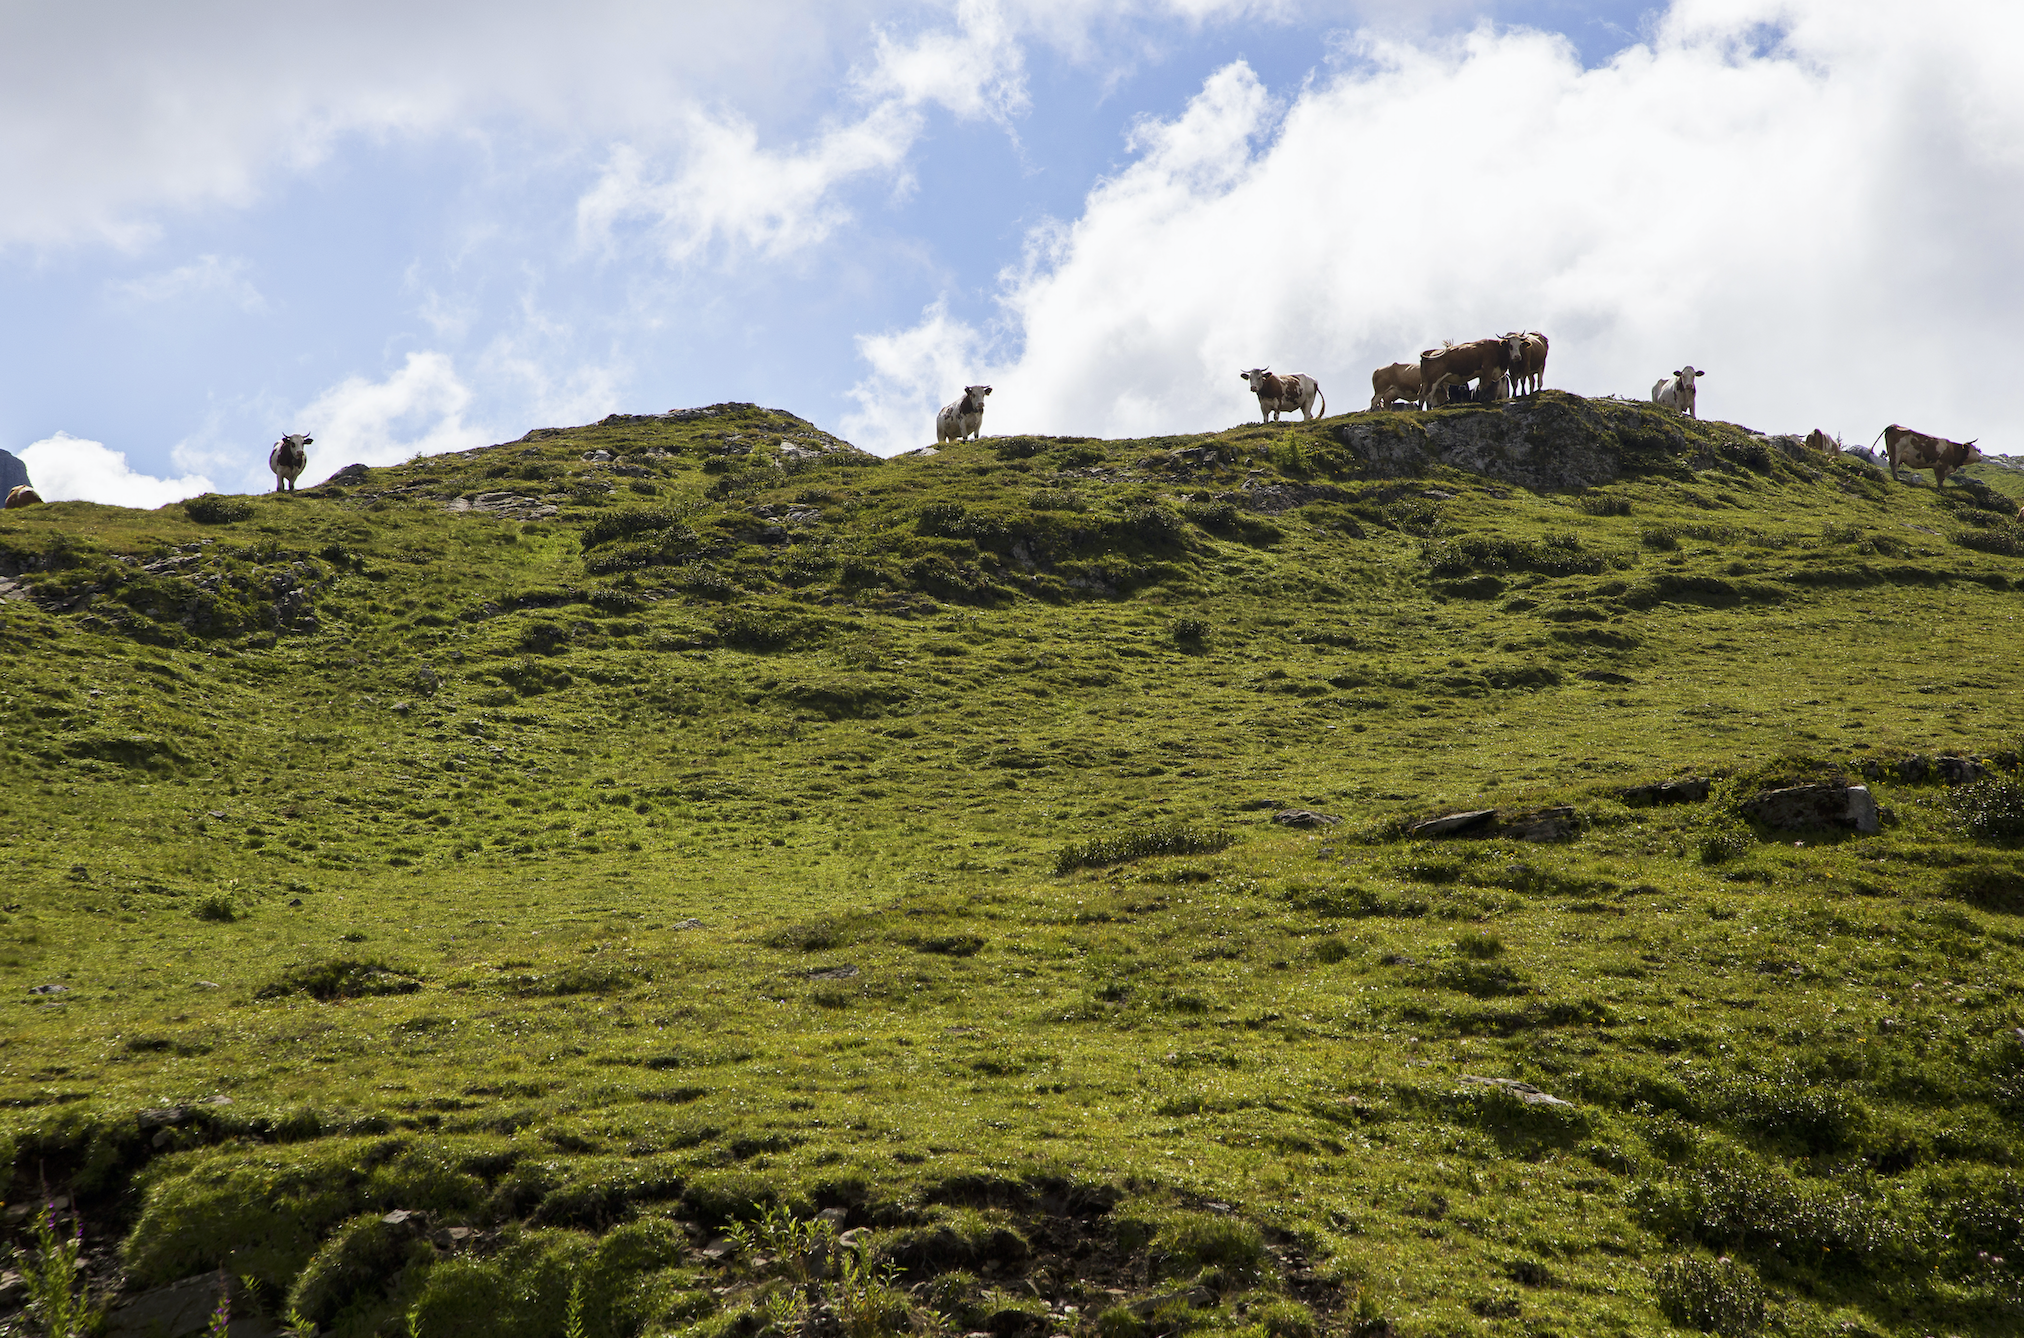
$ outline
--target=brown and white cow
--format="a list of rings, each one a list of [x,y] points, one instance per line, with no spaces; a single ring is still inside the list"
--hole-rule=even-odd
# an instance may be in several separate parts
[[[1544,334],[1536,331],[1509,332],[1503,338],[1520,340],[1519,354],[1511,373],[1513,382],[1512,393],[1523,395],[1543,388],[1543,372],[1549,350],[1549,341]]]
[[[1694,368],[1690,364],[1654,384],[1651,401],[1662,407],[1670,408],[1688,417],[1698,418],[1696,406],[1697,379],[1706,373]]]
[[[962,398],[939,409],[936,422],[937,443],[969,438],[980,438],[982,419],[985,407],[984,398],[992,393],[992,387],[988,385],[965,386]]]
[[[1372,375],[1373,394],[1371,410],[1382,410],[1395,400],[1420,405],[1423,401],[1419,364],[1399,362],[1375,370]]]
[[[1878,434],[1883,441],[1893,477],[1897,478],[1900,465],[1913,470],[1931,469],[1935,472],[1938,486],[1944,486],[1948,473],[1985,458],[1974,440],[1960,444],[1891,423]]]
[[[1241,373],[1240,377],[1248,382],[1259,401],[1262,421],[1277,421],[1280,412],[1297,410],[1303,414],[1303,421],[1325,416],[1325,397],[1314,378],[1301,374],[1277,375],[1264,368],[1255,368]],[[1318,397],[1320,404],[1319,411],[1313,410]]]
[[[30,485],[18,485],[11,489],[5,499],[4,504],[0,509],[14,509],[43,503],[43,499]]]
[[[1423,391],[1429,403],[1440,403],[1438,392],[1450,383],[1464,383],[1481,379],[1487,382],[1508,377],[1521,358],[1522,336],[1481,339],[1461,344],[1445,343],[1439,348],[1422,351],[1420,362],[1420,372]]]
[[[1804,444],[1806,449],[1829,455],[1839,454],[1842,448],[1838,438],[1831,437],[1823,430],[1816,428],[1811,431],[1805,439]]]
[[[306,447],[314,442],[308,434],[291,434],[285,436],[272,448],[269,459],[270,469],[276,477],[275,491],[295,490],[296,480],[306,467],[308,457]]]

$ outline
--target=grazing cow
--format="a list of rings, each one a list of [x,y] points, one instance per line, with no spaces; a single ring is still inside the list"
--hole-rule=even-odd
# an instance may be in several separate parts
[[[1831,437],[1822,430],[1816,428],[1809,433],[1804,442],[1807,449],[1828,455],[1838,455],[1842,448],[1838,439]]]
[[[1421,381],[1429,403],[1437,402],[1437,393],[1445,384],[1507,376],[1521,357],[1522,338],[1518,335],[1501,338],[1481,339],[1462,344],[1445,343],[1439,348],[1422,351],[1420,362]]]
[[[1325,397],[1314,378],[1300,374],[1282,376],[1271,373],[1266,368],[1256,368],[1240,373],[1240,377],[1248,382],[1259,401],[1262,421],[1278,421],[1279,413],[1296,409],[1303,414],[1303,421],[1325,416]],[[1318,397],[1320,402],[1319,412],[1312,411]]]
[[[1688,417],[1698,418],[1696,407],[1697,379],[1706,373],[1694,368],[1689,364],[1654,385],[1651,398],[1655,404],[1672,409]]]
[[[1532,331],[1507,333],[1503,338],[1520,340],[1519,354],[1512,372],[1514,383],[1513,394],[1525,394],[1535,392],[1543,388],[1543,372],[1549,350],[1549,341],[1543,333]]]
[[[1419,364],[1399,362],[1376,370],[1372,375],[1373,395],[1371,410],[1382,410],[1395,400],[1420,405],[1423,401]]]
[[[1893,479],[1897,478],[1900,465],[1913,470],[1931,469],[1935,472],[1938,486],[1943,487],[1948,473],[1984,459],[1983,454],[1974,440],[1958,443],[1892,424],[1877,434],[1883,440]]]
[[[14,509],[44,503],[39,494],[29,485],[19,485],[10,490],[1,509]]]
[[[294,491],[296,480],[306,467],[308,457],[306,447],[313,443],[313,438],[305,434],[291,434],[283,437],[271,450],[269,464],[276,478],[276,491]]]
[[[963,397],[958,401],[945,406],[939,410],[936,423],[937,443],[980,437],[982,417],[985,407],[984,398],[992,393],[992,387],[988,385],[965,386]]]

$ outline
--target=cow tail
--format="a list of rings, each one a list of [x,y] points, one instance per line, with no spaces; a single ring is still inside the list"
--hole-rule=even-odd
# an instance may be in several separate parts
[[[1326,417],[1326,404],[1325,393],[1317,384],[1316,393],[1319,403],[1319,407],[1315,415],[1317,419]]]
[[[1886,429],[1882,429],[1872,441],[1870,449],[1873,450],[1876,445],[1882,438],[1889,429],[1887,425]]]

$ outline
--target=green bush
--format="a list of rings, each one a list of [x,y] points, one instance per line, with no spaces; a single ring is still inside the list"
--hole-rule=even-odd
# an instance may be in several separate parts
[[[1235,841],[1234,833],[1224,830],[1191,827],[1179,822],[1171,822],[1066,846],[1055,858],[1054,872],[1058,875],[1086,867],[1101,867],[1162,855],[1215,853],[1227,848]]]
[[[1493,933],[1470,930],[1458,935],[1452,944],[1457,954],[1467,958],[1486,960],[1502,955],[1506,949],[1501,939]]]
[[[1965,832],[1976,840],[2013,841],[2024,839],[2024,779],[2016,776],[1992,776],[1955,789],[1949,796],[1949,808]]]
[[[267,999],[301,992],[321,1000],[413,993],[421,988],[420,981],[409,973],[377,961],[338,958],[299,964],[286,969],[279,977],[256,991],[255,998]]]
[[[247,498],[207,493],[183,502],[185,513],[195,522],[208,525],[233,523],[247,519],[255,513],[253,503]]]
[[[1673,1324],[1699,1329],[1726,1338],[1747,1338],[1761,1330],[1765,1317],[1765,1293],[1751,1270],[1726,1257],[1712,1260],[1694,1255],[1662,1262],[1650,1272],[1660,1309]]]
[[[228,895],[220,893],[205,898],[194,907],[191,913],[197,919],[209,922],[231,923],[241,918],[241,913]]]

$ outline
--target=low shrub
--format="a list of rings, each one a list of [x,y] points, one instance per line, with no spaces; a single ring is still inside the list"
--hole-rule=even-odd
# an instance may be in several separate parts
[[[2024,839],[2024,778],[1998,775],[1956,788],[1949,796],[1949,807],[1954,817],[1968,835],[1978,840],[2013,841]]]
[[[192,521],[207,525],[232,523],[248,519],[254,514],[254,506],[248,498],[207,493],[183,502],[185,512]]]
[[[1746,1338],[1762,1329],[1765,1317],[1765,1293],[1752,1270],[1726,1257],[1712,1260],[1696,1256],[1686,1256],[1663,1262],[1652,1269],[1651,1276],[1660,1309],[1672,1323],[1731,1338]]]
[[[204,898],[192,910],[193,917],[207,922],[230,923],[241,918],[241,913],[228,895],[220,893]]]
[[[271,999],[301,992],[321,1000],[413,993],[421,988],[421,982],[410,974],[377,961],[338,958],[299,964],[289,968],[273,981],[256,991],[255,998]]]
[[[1107,866],[1155,856],[1215,853],[1228,848],[1235,840],[1234,834],[1226,830],[1191,827],[1181,822],[1171,822],[1069,845],[1056,855],[1054,867],[1055,874],[1065,874],[1079,868]]]

